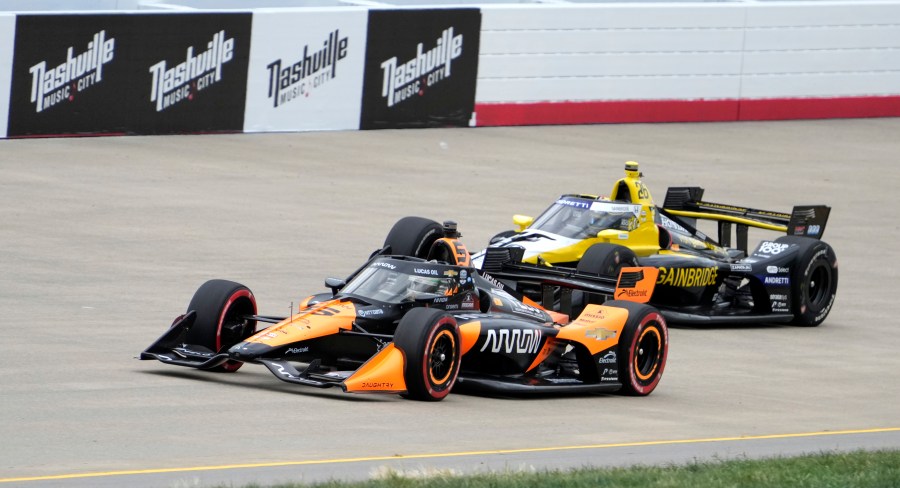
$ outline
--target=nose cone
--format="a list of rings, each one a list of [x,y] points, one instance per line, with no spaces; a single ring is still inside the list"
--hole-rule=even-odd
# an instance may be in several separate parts
[[[252,342],[241,342],[231,347],[228,351],[229,357],[232,359],[244,361],[251,360],[262,356],[268,352],[273,350],[273,348],[265,344]]]

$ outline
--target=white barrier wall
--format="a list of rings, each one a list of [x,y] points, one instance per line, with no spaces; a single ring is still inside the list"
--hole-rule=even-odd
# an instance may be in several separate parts
[[[739,96],[745,10],[727,4],[699,5],[621,4],[608,5],[598,4],[586,6],[561,5],[497,6],[483,7],[482,40],[476,96],[478,102],[516,102],[566,100],[602,100],[732,98]]]
[[[744,61],[741,98],[820,97],[836,97],[878,95],[894,95],[900,93],[900,4],[877,2],[853,2],[841,4],[763,4],[746,6],[747,18],[744,51]]]

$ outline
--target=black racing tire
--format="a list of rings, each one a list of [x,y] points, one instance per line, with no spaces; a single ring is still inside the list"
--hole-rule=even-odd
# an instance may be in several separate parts
[[[195,293],[188,307],[188,312],[192,311],[196,312],[196,319],[186,334],[185,342],[205,347],[215,352],[222,352],[245,339],[255,332],[256,321],[245,321],[242,317],[257,314],[257,307],[254,295],[248,288],[238,283],[224,280],[210,280],[203,284]],[[210,370],[218,372],[235,372],[242,366],[243,362],[230,360]]]
[[[622,384],[621,394],[632,396],[645,396],[650,394],[657,386],[664,371],[667,359],[669,342],[667,325],[665,320],[658,310],[651,306],[625,301],[612,300],[604,305],[626,309],[629,314],[617,347],[618,369],[619,380]]]
[[[421,217],[409,216],[401,219],[392,227],[385,240],[384,246],[391,246],[390,254],[415,257],[425,259],[433,243],[442,236],[442,226],[435,221]]]
[[[611,277],[618,277],[620,271],[623,267],[638,266],[637,255],[630,249],[624,246],[607,243],[597,243],[588,248],[578,263],[576,268],[579,272]]]
[[[438,309],[416,308],[408,312],[400,321],[394,336],[394,345],[403,352],[405,358],[404,369],[404,378],[408,392],[402,396],[417,400],[428,401],[439,401],[447,396],[455,383],[459,373],[461,354],[460,334],[456,320],[450,315]]]
[[[792,324],[801,326],[812,327],[818,326],[825,320],[833,305],[836,295],[838,283],[838,267],[836,255],[832,247],[828,244],[820,240],[799,236],[783,236],[776,239],[776,243],[793,244],[800,246],[796,259],[792,265],[791,276],[791,297],[793,305],[794,317]]]
[[[489,240],[489,245],[495,244],[501,240],[512,236],[516,234],[517,232],[513,230],[509,230],[498,233]]]

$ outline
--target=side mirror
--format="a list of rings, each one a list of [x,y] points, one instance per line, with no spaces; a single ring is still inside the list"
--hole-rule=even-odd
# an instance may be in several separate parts
[[[332,290],[333,295],[336,295],[340,289],[342,289],[346,284],[345,280],[338,278],[325,278],[325,286]]]
[[[533,217],[522,215],[513,215],[513,223],[517,228],[517,232],[521,232],[525,230],[529,226],[533,223],[534,219]]]

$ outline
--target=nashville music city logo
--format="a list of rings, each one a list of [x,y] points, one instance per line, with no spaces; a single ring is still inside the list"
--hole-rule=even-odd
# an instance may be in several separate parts
[[[386,99],[388,108],[406,100],[415,95],[422,96],[427,88],[451,77],[451,62],[461,56],[463,43],[463,34],[454,35],[454,29],[451,27],[444,30],[436,41],[435,46],[426,52],[423,43],[417,43],[416,56],[402,64],[398,64],[398,60],[396,56],[382,62],[383,78],[382,97]]]
[[[115,38],[106,39],[106,33],[104,29],[94,34],[85,51],[75,56],[74,46],[68,46],[66,54],[66,60],[57,66],[48,70],[46,61],[41,61],[31,67],[28,72],[32,74],[31,96],[30,101],[35,104],[36,114],[63,101],[73,101],[76,94],[102,81],[103,71],[103,66],[112,61],[115,55]]]
[[[151,95],[151,102],[155,102],[157,113],[185,100],[192,100],[195,94],[222,80],[222,66],[234,58],[234,38],[227,38],[224,29],[214,34],[211,41],[206,44],[207,50],[194,55],[194,47],[190,46],[186,49],[185,60],[171,68],[167,68],[167,60],[162,60],[150,67],[148,71],[152,74]]]
[[[309,45],[304,45],[300,59],[292,64],[283,68],[283,59],[277,59],[266,66],[269,74],[268,93],[268,98],[272,99],[273,107],[277,107],[282,104],[303,96],[308,97],[313,91],[336,77],[337,64],[348,55],[348,37],[341,38],[338,29],[330,33],[320,49],[314,52],[310,53]]]

